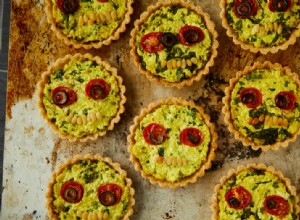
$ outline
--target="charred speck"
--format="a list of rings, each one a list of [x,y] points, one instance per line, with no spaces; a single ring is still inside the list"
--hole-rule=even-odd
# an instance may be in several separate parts
[[[207,170],[209,171],[208,172],[217,170],[221,168],[222,168],[224,161],[222,160],[223,161],[219,160],[213,160],[211,164],[211,168]]]

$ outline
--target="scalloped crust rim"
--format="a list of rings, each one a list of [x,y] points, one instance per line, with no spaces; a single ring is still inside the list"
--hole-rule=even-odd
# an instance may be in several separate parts
[[[209,74],[209,68],[214,65],[214,60],[217,56],[218,52],[217,51],[219,44],[217,40],[218,34],[215,29],[215,25],[208,14],[203,12],[202,8],[199,6],[195,6],[191,3],[186,2],[181,0],[169,1],[165,1],[159,0],[155,6],[149,6],[146,11],[141,14],[140,19],[136,20],[134,24],[134,28],[131,32],[131,37],[130,41],[131,49],[131,54],[133,57],[135,65],[137,66],[140,72],[144,75],[151,81],[155,81],[159,84],[161,84],[167,87],[174,87],[181,88],[185,86],[190,86],[196,81],[200,81],[203,75]],[[184,80],[180,82],[169,82],[164,80],[160,77],[153,74],[150,71],[143,68],[140,61],[139,56],[137,53],[136,38],[137,33],[142,25],[148,18],[152,13],[162,7],[169,6],[173,5],[179,5],[182,7],[188,8],[196,13],[204,19],[206,26],[211,35],[212,41],[211,52],[210,57],[205,66],[200,69],[194,76],[188,79]]]
[[[111,67],[109,63],[101,60],[101,58],[97,56],[93,57],[91,54],[87,53],[83,55],[79,53],[72,55],[68,54],[63,58],[58,59],[54,64],[49,66],[47,70],[42,75],[42,79],[37,83],[38,93],[38,106],[40,110],[41,115],[47,122],[54,132],[59,134],[59,137],[63,139],[68,139],[68,141],[73,142],[77,141],[84,142],[90,140],[94,141],[100,136],[105,136],[108,130],[113,130],[115,124],[119,122],[121,118],[120,116],[125,110],[124,105],[126,101],[125,93],[126,89],[124,85],[122,85],[123,80],[117,73],[117,68]],[[84,137],[79,138],[69,134],[63,133],[59,131],[57,126],[48,119],[47,115],[46,110],[43,103],[43,90],[47,82],[49,77],[52,73],[52,71],[58,68],[62,67],[66,64],[72,60],[94,60],[97,64],[101,65],[111,73],[116,79],[118,83],[120,90],[120,95],[121,101],[120,99],[118,110],[114,118],[112,118],[108,127],[106,131],[104,131],[93,134],[88,135]]]
[[[236,77],[230,80],[230,85],[225,88],[225,95],[222,100],[224,105],[222,109],[223,114],[225,115],[224,120],[227,125],[230,132],[234,134],[235,139],[241,141],[245,147],[251,145],[252,149],[257,150],[261,148],[264,152],[270,149],[274,150],[278,150],[280,146],[281,147],[287,147],[290,142],[295,142],[298,134],[300,133],[300,127],[298,130],[291,138],[284,141],[275,143],[271,145],[258,145],[251,141],[246,137],[241,134],[235,127],[233,124],[233,121],[231,117],[230,104],[231,96],[231,92],[238,81],[241,77],[248,74],[253,71],[257,69],[280,69],[284,73],[291,77],[295,82],[300,89],[300,81],[297,74],[292,72],[290,68],[286,67],[283,67],[278,63],[271,64],[273,63],[267,61],[263,63],[259,62],[255,62],[252,66],[247,66],[241,71],[237,72]]]
[[[48,215],[50,219],[59,219],[59,216],[54,211],[53,201],[54,201],[53,197],[54,191],[53,193],[53,188],[56,182],[56,178],[59,174],[63,172],[64,169],[83,160],[95,160],[102,161],[107,164],[111,166],[111,168],[118,172],[123,178],[125,183],[130,189],[130,194],[131,196],[128,207],[129,207],[128,210],[122,219],[125,220],[129,219],[129,218],[133,213],[134,212],[133,207],[135,203],[135,201],[134,197],[135,191],[132,187],[132,181],[131,179],[127,177],[127,172],[121,168],[119,163],[113,162],[111,158],[105,157],[103,157],[99,154],[94,155],[88,154],[86,155],[77,155],[72,158],[68,159],[64,164],[60,164],[58,167],[57,171],[52,173],[51,179],[49,183],[48,184],[46,195],[46,207],[48,211]]]
[[[215,151],[217,147],[217,140],[218,136],[215,131],[215,127],[210,121],[210,117],[204,113],[202,108],[198,106],[191,102],[189,102],[181,98],[175,98],[171,97],[171,98],[159,100],[158,102],[150,104],[147,108],[141,110],[141,114],[134,119],[134,124],[130,128],[130,134],[128,138],[129,145],[128,150],[130,154],[130,159],[135,165],[135,169],[140,172],[143,178],[149,180],[151,184],[157,184],[163,187],[169,187],[174,189],[179,186],[185,186],[189,183],[193,183],[197,181],[197,178],[202,176],[205,174],[205,170],[211,168],[211,162],[215,157]],[[203,165],[193,174],[179,181],[175,182],[171,182],[164,180],[160,180],[144,172],[138,158],[134,156],[132,152],[132,148],[135,143],[134,136],[139,123],[145,116],[161,106],[162,105],[181,105],[196,108],[209,128],[211,135],[211,139],[210,148],[208,153],[207,158]]]
[[[102,47],[104,45],[110,45],[113,40],[117,40],[120,38],[120,34],[126,31],[126,25],[130,23],[131,18],[130,17],[133,12],[133,8],[132,5],[134,1],[135,0],[127,0],[127,11],[124,16],[123,20],[115,31],[108,38],[101,41],[93,42],[79,42],[74,39],[70,38],[63,34],[61,30],[56,26],[56,22],[53,16],[52,11],[52,0],[46,0],[46,5],[45,9],[48,23],[51,25],[51,28],[56,35],[58,39],[63,40],[65,44],[74,46],[76,49],[80,48],[89,49],[94,48],[98,49]]]
[[[298,215],[300,211],[300,208],[298,204],[299,203],[299,199],[297,196],[296,188],[295,187],[291,185],[291,180],[285,177],[284,177],[283,173],[279,171],[276,171],[274,167],[272,166],[267,166],[264,164],[256,164],[252,163],[245,166],[242,165],[238,166],[236,170],[232,169],[229,170],[227,176],[223,176],[220,180],[220,183],[215,186],[214,190],[214,194],[212,198],[212,200],[211,209],[213,213],[212,218],[214,220],[219,220],[219,207],[218,202],[219,204],[218,195],[219,191],[222,187],[228,180],[234,176],[238,175],[241,172],[250,169],[254,169],[263,170],[272,173],[273,175],[278,177],[286,186],[287,190],[295,199],[294,205],[293,208],[295,212],[296,215]]]

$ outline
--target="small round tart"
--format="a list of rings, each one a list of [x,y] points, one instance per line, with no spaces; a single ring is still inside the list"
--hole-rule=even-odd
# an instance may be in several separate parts
[[[206,169],[210,168],[211,162],[215,156],[214,152],[217,147],[216,141],[217,135],[214,129],[214,125],[210,123],[210,117],[203,113],[202,109],[193,103],[178,98],[170,98],[150,104],[148,108],[142,110],[140,115],[134,119],[135,123],[130,129],[131,133],[128,137],[129,144],[130,159],[135,165],[135,169],[141,172],[143,178],[149,179],[152,184],[158,184],[163,187],[168,187],[175,188],[178,186],[184,186],[191,182],[196,182],[197,178],[204,175]]]
[[[89,140],[95,140],[100,136],[104,136],[108,130],[113,130],[114,124],[120,121],[120,114],[124,112],[124,104],[126,101],[125,92],[125,88],[122,84],[122,78],[117,75],[117,70],[98,57],[94,57],[90,54],[77,54],[73,55],[67,55],[63,58],[59,59],[52,65],[48,67],[47,71],[43,73],[42,78],[38,85],[38,104],[42,115],[54,130],[58,132],[61,138],[66,139],[72,142],[78,140],[82,142]]]
[[[297,0],[267,0],[263,1],[259,0],[221,0],[220,3],[221,11],[220,16],[222,20],[222,24],[225,29],[227,29],[227,35],[233,38],[233,42],[245,49],[255,53],[260,52],[263,54],[271,53],[275,53],[279,50],[285,50],[288,46],[294,44],[296,41],[296,37],[300,36],[300,5]]]
[[[215,193],[212,200],[213,220],[238,220],[243,219],[248,220],[252,219],[277,220],[292,220],[297,219],[299,212],[298,198],[296,192],[296,188],[292,186],[290,180],[284,177],[282,173],[274,169],[274,167],[268,167],[263,164],[250,164],[246,166],[239,166],[237,170],[231,169],[226,177],[222,177],[220,183],[214,189]]]
[[[126,30],[126,26],[130,21],[130,16],[133,12],[132,4],[134,0],[46,0],[46,12],[48,21],[51,25],[51,29],[54,31],[58,38],[63,40],[68,45],[72,45],[76,48],[82,47],[86,49],[95,48],[99,48],[103,45],[109,45],[112,40],[119,40],[120,34]]]
[[[98,155],[78,155],[66,161],[66,163],[60,165],[57,171],[52,174],[52,178],[48,185],[48,189],[46,195],[48,214],[50,219],[72,220],[75,219],[128,219],[133,213],[133,207],[135,203],[134,195],[136,191],[131,187],[132,181],[127,176],[127,172],[120,167],[120,164],[112,162],[111,158],[104,158]]]
[[[256,62],[252,67],[248,66],[242,71],[238,72],[236,78],[230,80],[230,85],[225,90],[225,96],[223,99],[224,106],[222,111],[225,115],[225,121],[228,125],[228,129],[234,134],[236,139],[242,141],[245,146],[250,146],[256,150],[260,148],[264,150],[272,149],[276,150],[280,146],[286,147],[290,141],[295,141],[300,131],[300,107],[299,103],[300,99],[300,82],[296,73],[292,73],[288,67],[282,67],[279,63],[273,64],[269,62],[262,63]]]
[[[149,79],[154,80],[168,87],[176,87],[180,88],[184,86],[189,86],[195,81],[199,81],[204,74],[208,74],[210,67],[214,65],[214,60],[217,55],[218,42],[214,24],[210,19],[209,15],[203,12],[201,8],[180,0],[173,1],[160,1],[154,6],[149,6],[146,12],[141,15],[140,19],[135,22],[135,28],[132,30],[130,44],[132,48],[131,53],[134,58],[135,65],[139,68],[139,71]]]

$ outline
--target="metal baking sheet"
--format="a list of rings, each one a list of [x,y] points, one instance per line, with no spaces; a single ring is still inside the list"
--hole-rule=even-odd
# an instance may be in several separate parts
[[[106,46],[96,50],[76,50],[58,40],[49,28],[44,11],[44,0],[12,0],[10,27],[9,64],[7,96],[3,181],[1,219],[47,219],[45,204],[45,191],[52,172],[56,169],[58,164],[78,153],[98,153],[110,157],[128,171],[128,175],[133,181],[133,186],[136,190],[135,199],[134,213],[131,219],[175,219],[211,219],[210,204],[214,186],[218,183],[221,176],[227,174],[229,168],[234,168],[241,164],[245,165],[252,162],[272,165],[283,172],[297,188],[299,197],[300,183],[300,171],[299,167],[300,149],[300,138],[286,148],[281,148],[277,151],[254,151],[234,140],[224,124],[221,112],[222,105],[221,100],[224,94],[224,89],[237,71],[257,61],[263,61],[267,60],[289,66],[295,72],[300,73],[300,53],[299,40],[285,51],[281,51],[276,54],[263,55],[250,53],[233,44],[231,39],[226,36],[219,17],[219,0],[202,0],[190,1],[199,6],[211,15],[211,19],[215,22],[219,37],[220,46],[218,50],[219,54],[214,65],[209,74],[200,81],[187,88],[179,89],[162,87],[140,75],[129,54],[130,48],[129,41],[133,23],[148,6],[157,2],[153,0],[135,1],[132,22],[127,26],[127,30],[118,41],[114,41],[110,46]],[[127,137],[135,116],[139,114],[142,108],[147,107],[150,103],[169,96],[182,97],[204,107],[206,112],[211,115],[211,120],[215,124],[219,135],[218,148],[212,168],[201,178],[197,182],[175,190],[152,185],[141,177],[129,160],[129,155],[127,151]],[[59,57],[76,52],[89,52],[102,58],[118,69],[119,74],[123,77],[128,101],[125,105],[126,110],[113,131],[93,142],[81,143],[70,143],[66,140],[61,140],[52,131],[41,117],[37,107],[36,84],[40,79],[42,72]]]

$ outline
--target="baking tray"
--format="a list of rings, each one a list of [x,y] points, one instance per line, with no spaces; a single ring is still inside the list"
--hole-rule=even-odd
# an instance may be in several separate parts
[[[83,50],[64,45],[62,41],[58,40],[50,29],[45,16],[43,0],[12,0],[11,13],[9,59],[4,159],[3,200],[1,215],[2,219],[46,219],[45,196],[46,187],[51,175],[52,171],[56,169],[58,164],[78,153],[98,153],[110,157],[128,171],[128,175],[133,181],[133,186],[136,191],[135,197],[136,201],[135,211],[131,219],[211,219],[210,204],[214,186],[218,183],[221,176],[227,174],[229,168],[234,168],[241,164],[256,163],[263,163],[273,166],[284,173],[297,188],[298,196],[300,188],[300,171],[299,167],[300,149],[300,139],[285,148],[281,148],[277,151],[254,151],[234,140],[224,123],[221,111],[222,105],[221,100],[224,95],[224,89],[237,71],[257,61],[265,61],[278,62],[285,66],[289,66],[293,72],[300,72],[300,53],[299,40],[285,51],[281,51],[276,54],[263,55],[250,53],[233,44],[231,39],[226,36],[219,17],[219,0],[203,0],[191,1],[196,5],[200,6],[208,13],[216,24],[220,46],[215,64],[208,75],[198,82],[189,87],[180,89],[172,88],[166,88],[150,81],[138,72],[129,53],[130,49],[129,41],[133,23],[148,6],[157,2],[153,0],[135,1],[131,24],[127,25],[127,30],[118,41],[114,41],[110,46],[105,46],[100,49]],[[127,137],[135,116],[139,114],[141,109],[162,98],[166,98],[171,96],[180,97],[193,101],[204,108],[206,113],[210,114],[219,136],[216,157],[210,170],[195,183],[175,189],[163,188],[156,185],[151,185],[148,180],[144,180],[138,172],[134,170],[134,166],[129,160]],[[118,69],[119,74],[123,77],[126,88],[127,103],[125,105],[126,111],[121,116],[121,121],[104,137],[85,143],[70,143],[66,140],[61,140],[52,131],[41,117],[37,105],[36,84],[40,79],[43,71],[58,58],[70,53],[89,53],[99,56]]]

